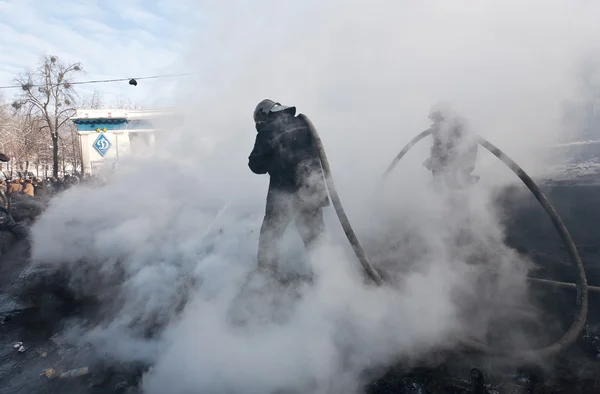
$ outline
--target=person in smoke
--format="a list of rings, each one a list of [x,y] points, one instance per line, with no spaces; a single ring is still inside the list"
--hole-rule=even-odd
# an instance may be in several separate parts
[[[8,189],[8,194],[11,195],[15,194],[19,194],[22,192],[23,188],[18,178],[14,178]]]
[[[41,179],[39,178],[35,180],[34,185],[34,195],[37,197],[41,197],[43,198],[47,196],[47,188],[45,182]]]
[[[7,231],[11,233],[18,239],[26,239],[29,233],[28,228],[24,225],[15,221],[10,213],[8,207],[2,206],[0,209],[0,231]]]
[[[5,187],[1,187],[0,190],[0,207],[2,207],[7,210],[9,209],[10,201],[8,196],[6,193],[6,189]]]
[[[323,213],[322,208],[329,205],[329,201],[323,172],[317,149],[307,125],[296,116],[296,108],[284,106],[266,98],[258,104],[253,115],[257,133],[253,150],[250,155],[248,164],[251,171],[257,174],[269,174],[270,178],[265,214],[260,233],[258,252],[258,267],[276,274],[278,264],[277,245],[290,222],[294,220],[306,248],[311,249],[324,231]]]
[[[31,197],[34,197],[35,190],[31,179],[26,179],[25,182],[23,189],[23,194],[27,195]]]
[[[6,231],[11,233],[17,237],[18,239],[22,239],[28,237],[28,229],[24,226],[20,224],[15,222],[10,213],[10,201],[6,194],[5,194],[3,190],[0,190],[0,231]],[[0,161],[5,162],[9,162],[9,157],[1,153],[0,153]],[[0,247],[0,255],[3,253]]]
[[[8,186],[3,183],[5,182],[0,182],[3,184],[0,188],[0,208],[2,208],[8,212],[10,202],[9,198],[7,194],[8,190]],[[6,155],[4,153],[0,153],[0,162],[9,162],[10,158]],[[6,181],[8,184],[8,179]]]
[[[478,177],[471,175],[474,169],[477,156],[478,145],[474,135],[467,130],[466,123],[462,118],[456,115],[447,107],[439,105],[431,110],[429,117],[433,123],[431,127],[433,141],[429,157],[424,164],[432,173],[435,183],[454,188],[461,188],[477,182]]]

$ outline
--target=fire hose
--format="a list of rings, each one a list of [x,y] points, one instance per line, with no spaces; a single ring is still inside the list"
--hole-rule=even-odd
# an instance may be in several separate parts
[[[570,287],[575,286],[577,292],[576,297],[576,311],[571,325],[561,338],[549,345],[538,349],[523,349],[516,352],[504,349],[494,349],[483,343],[470,339],[462,342],[470,349],[500,356],[516,356],[528,359],[539,357],[549,357],[557,354],[575,342],[581,333],[586,323],[588,308],[588,287],[585,271],[577,249],[567,229],[556,211],[537,185],[525,171],[509,157],[491,143],[478,135],[477,142],[493,154],[514,172],[528,188],[548,215],[566,247],[572,264],[579,273],[575,284],[538,279],[536,280],[545,283],[555,284],[561,287]],[[353,229],[344,210],[332,177],[331,170],[322,142],[312,122],[303,114],[298,115],[307,125],[311,133],[320,157],[326,183],[333,206],[345,234],[366,274],[378,285],[383,285],[381,274],[372,266]],[[412,139],[398,154],[384,173],[384,180],[407,152],[420,140],[430,135],[433,132],[429,129],[422,132]]]
[[[371,279],[378,285],[383,284],[382,278],[377,270],[372,266],[353,229],[346,214],[336,189],[331,172],[331,170],[324,147],[315,127],[307,116],[299,113],[298,117],[306,123],[312,135],[314,142],[319,153],[321,163],[323,170],[328,191],[335,211],[341,224],[347,238],[364,270]]]

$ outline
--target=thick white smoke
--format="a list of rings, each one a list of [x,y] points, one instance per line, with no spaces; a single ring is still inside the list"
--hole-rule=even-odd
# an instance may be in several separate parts
[[[503,229],[490,201],[496,186],[512,180],[511,174],[480,149],[477,173],[483,179],[469,194],[451,195],[431,191],[428,172],[421,166],[429,141],[413,149],[384,185],[380,175],[401,147],[429,124],[427,112],[439,100],[451,101],[473,129],[491,140],[530,171],[546,165],[533,154],[538,146],[550,144],[569,131],[561,121],[563,101],[578,98],[578,67],[595,46],[600,6],[570,1],[444,2],[332,1],[268,2],[201,3],[198,7],[207,17],[186,61],[202,73],[198,80],[181,87],[180,105],[184,126],[170,127],[155,157],[130,159],[105,187],[71,189],[55,200],[34,228],[33,260],[67,270],[77,293],[98,297],[105,306],[97,325],[84,336],[112,355],[127,360],[142,359],[155,365],[142,383],[147,393],[238,393],[293,392],[344,393],[360,391],[362,372],[400,360],[413,360],[438,347],[451,346],[462,336],[483,337],[491,323],[528,300],[524,276],[529,265],[503,244]],[[326,211],[329,241],[312,256],[305,256],[298,235],[290,230],[282,246],[285,269],[314,272],[314,283],[284,288],[256,274],[244,288],[247,275],[254,269],[258,234],[268,180],[248,171],[247,160],[255,134],[251,113],[257,102],[266,97],[294,106],[311,118],[319,130],[333,168],[335,181],[352,223],[375,262],[386,270],[391,285],[379,289],[364,284],[358,264],[346,243],[331,208]],[[500,273],[500,281],[482,282],[474,273],[481,264]]]

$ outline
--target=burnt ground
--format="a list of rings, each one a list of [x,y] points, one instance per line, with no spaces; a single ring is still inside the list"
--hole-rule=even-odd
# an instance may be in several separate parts
[[[143,366],[123,365],[108,359],[103,359],[94,349],[73,347],[67,344],[60,335],[72,319],[83,318],[95,312],[93,303],[73,299],[62,287],[59,278],[46,276],[27,268],[27,244],[16,244],[0,261],[0,393],[5,394],[62,393],[66,394],[135,393],[138,381],[143,371]],[[78,377],[56,378],[60,373],[87,366],[89,373]],[[16,342],[22,342],[27,351],[21,353],[13,347]],[[52,379],[45,376],[44,372],[50,368],[57,371]]]
[[[367,394],[411,393],[600,393],[600,307],[600,293],[589,292],[588,325],[576,344],[555,360],[550,360],[545,368],[522,367],[510,362],[499,365],[494,360],[465,353],[446,355],[433,367],[408,370],[400,365],[393,368],[367,386]],[[497,206],[507,228],[506,242],[522,254],[532,259],[537,266],[531,276],[568,282],[575,282],[576,273],[572,267],[566,249],[548,217],[533,196],[520,184],[502,190],[498,195]],[[584,179],[545,183],[541,188],[565,223],[577,247],[585,267],[589,286],[600,286],[600,237],[599,233],[600,217],[600,175]],[[538,304],[548,311],[549,316],[558,324],[547,328],[556,339],[567,329],[572,320],[575,303],[575,291],[532,283],[532,293]]]
[[[16,245],[0,261],[0,394],[33,393],[137,393],[136,387],[145,366],[120,364],[111,359],[102,359],[95,349],[69,347],[58,335],[72,319],[83,319],[94,314],[93,302],[72,299],[64,290],[60,279],[46,277],[27,270],[27,245]],[[418,368],[398,365],[369,376],[371,381],[365,388],[366,394],[428,393],[600,393],[600,308],[600,294],[591,292],[588,325],[578,343],[545,368],[521,367],[510,361],[501,363],[483,356],[464,352],[435,355],[436,359],[425,360]],[[521,185],[501,191],[498,197],[498,206],[507,227],[507,243],[536,262],[538,267],[534,275],[541,278],[574,282],[574,274],[564,247],[546,215],[531,195]],[[600,201],[600,183],[588,182],[550,183],[542,188],[570,231],[586,267],[589,285],[600,286],[600,241],[597,230],[600,214],[596,204]],[[570,324],[575,300],[574,291],[552,288],[545,285],[531,284],[540,304],[547,306],[558,323],[552,335],[559,336]],[[59,373],[80,367],[89,367],[89,373],[83,376],[51,380],[42,374],[50,367]],[[23,354],[13,348],[13,343],[21,341],[27,349]]]

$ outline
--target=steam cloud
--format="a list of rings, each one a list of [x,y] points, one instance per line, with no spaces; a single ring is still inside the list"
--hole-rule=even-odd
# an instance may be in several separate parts
[[[146,393],[265,393],[278,392],[359,393],[366,372],[399,360],[413,361],[435,348],[450,346],[463,336],[484,337],[494,319],[507,317],[516,305],[528,304],[525,275],[530,265],[503,244],[503,229],[490,201],[497,186],[513,181],[510,174],[480,149],[477,173],[483,180],[467,194],[451,195],[431,191],[428,172],[421,166],[428,144],[414,148],[384,186],[379,177],[394,155],[413,135],[429,126],[427,112],[437,100],[451,101],[475,131],[492,140],[528,170],[542,169],[547,163],[532,153],[574,131],[561,122],[563,103],[585,98],[579,84],[579,67],[597,52],[599,4],[569,1],[445,2],[330,1],[280,2],[268,0],[257,3],[238,1],[222,4],[203,2],[199,8],[207,16],[185,62],[201,70],[201,78],[180,88],[179,103],[184,125],[170,127],[157,154],[149,158],[130,158],[105,187],[71,189],[55,200],[34,227],[33,260],[70,272],[70,285],[78,294],[95,296],[105,305],[98,324],[86,332],[85,339],[102,346],[110,355],[126,360],[145,360],[154,365],[142,383]],[[391,285],[379,289],[365,284],[331,209],[327,213],[329,242],[311,256],[305,256],[298,236],[290,230],[281,246],[285,269],[314,272],[314,283],[285,288],[254,274],[245,288],[247,275],[254,269],[259,229],[268,179],[251,174],[245,163],[255,137],[250,114],[256,103],[266,97],[299,107],[318,127],[333,167],[335,180],[351,221],[377,265],[384,269]],[[499,272],[498,280],[480,283],[481,265]],[[519,345],[524,339],[515,335],[510,341]]]

